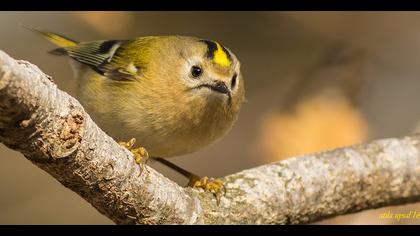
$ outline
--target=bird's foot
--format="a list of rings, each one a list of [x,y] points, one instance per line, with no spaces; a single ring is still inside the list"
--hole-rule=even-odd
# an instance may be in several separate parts
[[[135,144],[136,140],[134,137],[127,142],[122,141],[118,142],[121,146],[126,148],[133,154],[135,161],[141,168],[141,170],[145,169],[148,170],[145,167],[145,165],[149,157],[147,150],[143,147],[141,147],[133,148],[134,144]]]
[[[220,204],[220,200],[222,195],[226,194],[226,189],[223,183],[220,179],[216,178],[210,178],[206,176],[201,178],[201,177],[195,175],[191,175],[189,181],[188,186],[190,187],[203,189],[205,191],[213,193],[216,199],[218,205]]]

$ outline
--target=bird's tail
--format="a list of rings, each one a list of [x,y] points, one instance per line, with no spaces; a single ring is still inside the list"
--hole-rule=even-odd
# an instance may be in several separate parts
[[[78,42],[61,35],[55,33],[42,30],[41,29],[28,26],[25,25],[21,25],[21,26],[38,34],[42,36],[49,41],[58,46],[60,47],[49,52],[55,54],[65,54],[65,50],[63,50],[63,48],[75,46],[79,43]]]

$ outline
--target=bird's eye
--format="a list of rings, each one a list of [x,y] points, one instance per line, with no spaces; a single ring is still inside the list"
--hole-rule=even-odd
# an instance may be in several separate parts
[[[231,82],[231,86],[232,90],[236,85],[237,81],[237,73],[235,73],[232,78]]]
[[[196,78],[200,76],[202,73],[202,69],[198,66],[192,66],[191,71],[191,75]]]

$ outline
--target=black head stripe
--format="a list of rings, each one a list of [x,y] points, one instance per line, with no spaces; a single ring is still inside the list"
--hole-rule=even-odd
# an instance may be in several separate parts
[[[214,53],[217,49],[217,46],[215,42],[207,40],[200,40],[200,42],[202,42],[206,44],[208,49],[207,48],[206,56],[207,58],[212,59],[214,58]]]
[[[217,50],[217,45],[214,41],[206,40],[198,40],[206,44],[208,49],[207,48],[206,56],[207,58],[212,59],[214,58],[214,54]],[[224,46],[220,45],[225,53],[226,53],[227,57],[231,60],[232,58],[229,52]]]
[[[221,46],[223,50],[226,54],[230,61],[232,61],[232,59],[231,55],[227,49],[222,45]]]

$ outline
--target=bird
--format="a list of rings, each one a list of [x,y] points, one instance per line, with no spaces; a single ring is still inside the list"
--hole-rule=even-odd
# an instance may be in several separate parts
[[[118,143],[132,152],[136,162],[143,167],[149,158],[156,160],[189,178],[188,186],[199,188],[212,192],[219,203],[222,190],[226,188],[220,179],[201,177],[174,164],[166,159],[172,157],[188,154],[201,149],[220,139],[229,132],[238,118],[242,106],[245,100],[245,88],[239,60],[231,50],[216,41],[189,36],[172,35],[156,36],[146,36],[123,40],[103,40],[79,42],[59,34],[28,26],[23,26],[41,35],[58,47],[50,51],[50,54],[69,57],[77,84],[77,97],[96,123],[108,134],[116,140],[127,140]],[[141,144],[134,148],[135,143]]]

